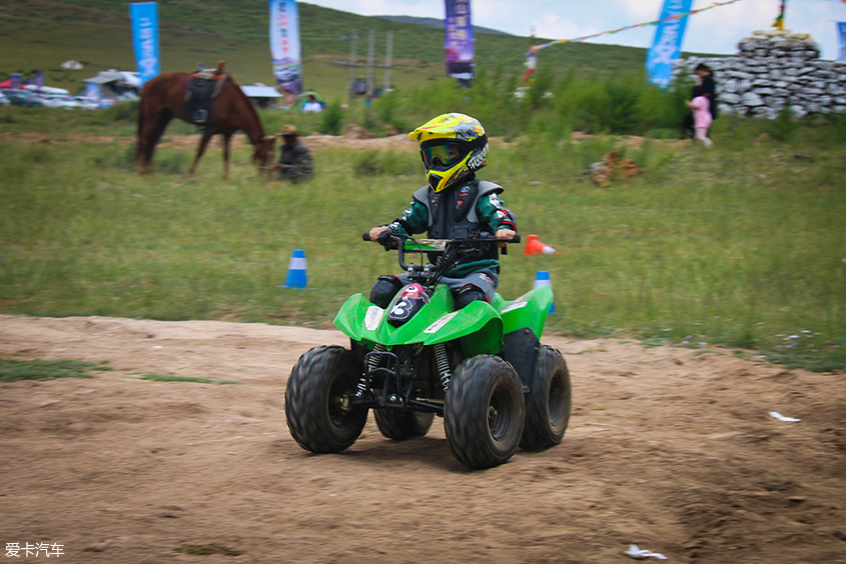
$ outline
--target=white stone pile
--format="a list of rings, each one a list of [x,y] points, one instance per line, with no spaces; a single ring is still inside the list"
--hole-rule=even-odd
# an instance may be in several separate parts
[[[819,60],[820,49],[809,35],[775,31],[758,31],[751,37],[743,39],[738,45],[739,52],[736,56],[703,58],[695,57],[676,61],[674,75],[689,74],[694,82],[700,81],[693,73],[697,64],[704,63],[714,71],[720,113],[774,119],[784,107],[789,107],[794,117],[801,118],[815,114],[846,113],[846,62]]]

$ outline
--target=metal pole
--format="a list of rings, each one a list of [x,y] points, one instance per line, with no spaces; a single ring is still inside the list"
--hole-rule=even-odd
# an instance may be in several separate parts
[[[375,30],[371,29],[369,33],[369,45],[368,49],[367,72],[367,96],[373,96],[373,64],[375,44]]]
[[[356,50],[357,30],[350,30],[351,46],[351,51],[349,65],[349,80],[348,91],[352,93],[355,79],[356,57]]]
[[[393,31],[387,31],[386,61],[385,64],[386,65],[384,82],[384,90],[387,92],[392,90],[391,78],[392,56]]]

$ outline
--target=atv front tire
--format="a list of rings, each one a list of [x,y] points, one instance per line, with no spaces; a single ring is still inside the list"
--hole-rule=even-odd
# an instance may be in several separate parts
[[[512,366],[497,356],[479,355],[466,360],[458,366],[448,388],[444,413],[444,426],[449,448],[458,461],[472,468],[481,469],[493,467],[508,461],[518,447],[524,424],[524,403],[522,383]]]
[[[396,441],[400,441],[425,436],[432,424],[434,417],[434,413],[395,410],[393,409],[374,409],[374,417],[377,425],[381,433],[388,438]]]
[[[520,446],[524,450],[542,450],[560,443],[568,425],[571,408],[571,390],[569,372],[565,361],[559,351],[547,346],[543,346],[538,357],[537,369],[530,384],[530,391],[526,398],[526,419]]]
[[[321,346],[312,349],[300,357],[289,376],[285,397],[285,409],[288,426],[293,437],[301,447],[315,453],[338,453],[351,446],[360,435],[367,418],[367,409],[345,409],[344,405],[354,393],[362,372],[361,364],[349,350],[336,346]]]

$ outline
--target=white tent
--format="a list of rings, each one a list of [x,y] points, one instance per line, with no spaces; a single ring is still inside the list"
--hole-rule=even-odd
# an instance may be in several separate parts
[[[271,105],[274,101],[283,95],[274,87],[265,85],[257,82],[255,85],[249,86],[242,86],[240,87],[243,93],[256,105],[263,108]]]

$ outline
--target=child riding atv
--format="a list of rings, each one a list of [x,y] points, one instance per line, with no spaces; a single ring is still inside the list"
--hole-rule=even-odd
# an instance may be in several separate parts
[[[512,239],[516,233],[515,219],[497,196],[504,188],[490,182],[476,179],[475,172],[487,164],[488,144],[486,132],[478,120],[464,114],[450,113],[435,117],[409,134],[409,138],[419,140],[422,159],[426,168],[428,184],[415,192],[410,207],[392,224],[371,228],[370,241],[384,241],[387,232],[393,234],[411,235],[428,231],[430,238],[446,239],[475,237],[485,231],[499,239]],[[494,245],[488,245],[482,256],[469,258],[448,272],[442,281],[451,288],[458,310],[477,299],[491,303],[499,281],[498,248]],[[385,309],[397,292],[409,283],[408,275],[382,275],[371,290],[370,301]]]
[[[371,409],[381,434],[399,442],[426,435],[436,415],[443,418],[448,447],[458,461],[474,469],[489,468],[507,462],[517,449],[542,450],[561,442],[570,417],[570,380],[566,363],[558,351],[539,342],[553,297],[549,286],[538,287],[509,302],[497,293],[500,247],[519,242],[513,217],[496,196],[503,188],[475,178],[475,172],[487,163],[487,134],[477,120],[462,114],[444,114],[409,134],[419,142],[430,185],[416,191],[410,208],[392,224],[374,228],[363,237],[397,250],[401,275],[380,277],[367,299],[361,292],[350,297],[338,312],[334,323],[350,340],[350,346],[317,346],[301,356],[289,374],[285,395],[286,422],[293,437],[304,449],[316,453],[340,453],[360,437]],[[430,239],[415,240],[411,234],[428,231]],[[405,260],[419,255],[420,264]]]

